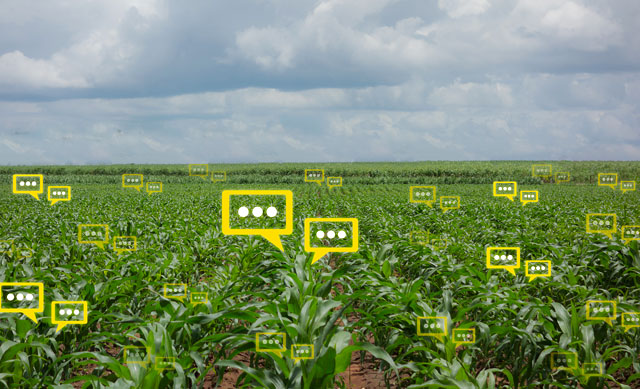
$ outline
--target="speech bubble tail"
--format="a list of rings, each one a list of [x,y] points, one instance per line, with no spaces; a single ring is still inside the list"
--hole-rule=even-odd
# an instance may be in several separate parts
[[[425,201],[425,204],[431,208],[433,208],[433,201]]]
[[[297,364],[300,360],[301,359],[294,358],[294,364]]]
[[[513,202],[515,197],[515,195],[513,196],[506,196],[507,198]]]
[[[444,335],[435,335],[434,337],[439,340],[439,341],[444,342]]]
[[[526,202],[522,202],[522,206],[525,206],[529,203],[525,201]]]
[[[444,208],[443,211],[443,213],[445,213],[449,210],[445,208]]]
[[[261,235],[279,249],[284,252],[283,244],[282,243],[279,235],[263,234],[265,235]]]
[[[278,351],[276,351],[272,352],[278,356],[278,357],[282,358],[282,352]]]
[[[531,282],[535,279],[539,277],[536,276],[532,276],[528,277],[529,279],[528,283],[529,282]]]
[[[133,188],[139,192],[141,191],[141,188],[139,187],[135,187]]]
[[[516,269],[510,268],[505,269],[512,274],[514,276],[516,275],[515,270]]]
[[[328,253],[331,251],[329,250],[317,250],[319,251],[315,251],[314,254],[311,264],[313,264],[319,260],[323,257]]]
[[[67,325],[64,323],[59,323],[56,329],[56,333],[57,333]]]
[[[623,326],[624,330],[624,332],[625,332],[629,331],[632,327],[630,326]]]
[[[37,319],[35,313],[36,312],[24,312],[24,315],[30,319],[37,324]]]
[[[605,320],[606,323],[613,327],[613,320]]]
[[[95,245],[103,250],[104,250],[104,243],[95,243]]]
[[[51,200],[51,204],[50,205],[52,206],[61,200]]]
[[[39,201],[39,197],[37,193],[28,192],[30,193],[29,194],[35,198],[35,199]]]
[[[605,233],[606,236],[610,238],[608,239],[614,239],[612,237],[612,233]]]

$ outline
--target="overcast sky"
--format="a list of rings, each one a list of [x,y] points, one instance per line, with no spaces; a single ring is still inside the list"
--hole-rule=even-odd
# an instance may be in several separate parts
[[[585,159],[640,160],[640,0],[232,0],[107,0],[61,1],[0,0],[0,164],[170,163],[308,161],[378,161],[524,159]]]

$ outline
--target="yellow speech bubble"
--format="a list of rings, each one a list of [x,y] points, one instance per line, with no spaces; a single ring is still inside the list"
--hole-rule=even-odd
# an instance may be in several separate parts
[[[314,182],[318,184],[318,185],[322,185],[322,183],[324,180],[324,169],[305,169],[304,178],[305,178],[305,182]]]
[[[273,353],[281,357],[283,352],[286,352],[286,334],[283,332],[260,332],[256,334],[256,352],[268,352]]]
[[[208,299],[208,292],[191,292],[190,297],[190,302],[195,305],[196,304],[203,304],[207,303]]]
[[[125,252],[133,252],[137,251],[137,237],[133,236],[114,236],[114,251],[119,255]]]
[[[314,348],[314,344],[291,344],[291,358],[294,359],[294,364],[302,360],[307,360],[315,358]]]
[[[476,335],[475,328],[455,328],[452,335],[453,337],[453,341],[456,346],[457,347],[464,344],[474,344],[476,341]]]
[[[598,173],[598,186],[605,186],[610,187],[610,188],[615,190],[618,183],[618,174],[616,173]]]
[[[52,206],[58,202],[64,201],[65,202],[71,200],[71,186],[49,186],[47,189],[47,197],[49,202],[50,200]]]
[[[209,168],[208,164],[189,164],[188,166],[189,172],[189,176],[194,176],[199,177],[203,179],[206,179],[209,174]]]
[[[147,182],[146,186],[146,190],[149,195],[153,194],[154,193],[162,193],[163,191],[163,186],[162,182]]]
[[[430,243],[433,249],[438,250],[445,249],[448,245],[448,240],[444,238],[430,238]]]
[[[517,182],[511,181],[493,181],[493,197],[508,197],[512,202],[518,193],[517,188]]]
[[[615,301],[607,300],[589,300],[586,304],[586,320],[595,320],[604,321],[613,327],[613,321],[617,318],[616,311],[617,304]]]
[[[5,313],[22,313],[36,323],[37,323],[36,313],[44,312],[44,287],[43,283],[37,282],[0,282],[0,312]]]
[[[317,261],[329,252],[358,252],[359,240],[358,219],[354,218],[307,218],[304,222],[304,230],[305,238],[304,243],[306,252],[314,253],[312,264]]]
[[[436,186],[410,186],[410,203],[424,203],[431,207],[436,200]]]
[[[33,249],[29,248],[18,248],[16,251],[17,254],[17,258],[20,259],[31,258],[33,255]]]
[[[13,174],[13,194],[28,194],[32,196],[37,200],[39,200],[39,195],[44,192],[44,182],[42,174]]]
[[[588,377],[595,376],[599,376],[604,374],[604,368],[602,362],[594,362],[592,363],[584,363],[582,371],[583,371],[583,375]]]
[[[620,188],[623,194],[629,191],[635,191],[636,189],[636,181],[621,181],[620,184]]]
[[[174,299],[178,300],[182,302],[187,298],[187,284],[181,283],[165,283],[163,286],[163,296],[168,299]]]
[[[533,281],[535,278],[544,277],[551,277],[551,260],[526,260],[525,263],[525,276],[529,278],[529,282]]]
[[[515,276],[515,269],[520,268],[520,247],[488,247],[486,251],[486,265],[488,269],[503,269],[508,271]]]
[[[12,240],[0,240],[0,254],[8,256],[12,256],[15,249],[14,246],[14,241]]]
[[[159,371],[167,370],[171,369],[175,369],[176,358],[174,357],[157,357],[156,355],[155,359],[155,363],[154,368]]]
[[[287,190],[224,190],[222,194],[222,232],[226,235],[257,235],[262,236],[282,251],[284,251],[280,235],[290,235],[293,230],[293,196],[291,191]],[[280,228],[284,217],[285,227]],[[234,208],[231,214],[232,204]],[[268,207],[264,213],[264,207]]]
[[[533,177],[537,177],[548,178],[552,176],[552,165],[550,164],[533,164],[532,167],[532,175]]]
[[[144,185],[144,179],[142,174],[122,174],[122,188],[132,188],[140,192]]]
[[[51,306],[51,323],[57,325],[56,333],[58,332],[66,326],[69,325],[80,325],[87,324],[88,320],[88,301],[52,301]]]
[[[601,233],[611,238],[613,234],[617,232],[617,214],[612,214],[595,213],[591,214],[587,214],[586,219],[586,233]]]
[[[429,336],[434,337],[442,341],[447,334],[447,321],[446,317],[439,317],[431,316],[427,317],[417,317],[417,336]]]
[[[429,231],[411,231],[410,236],[410,243],[413,244],[423,245],[425,246],[429,244],[430,243],[429,236]]]
[[[227,176],[226,171],[213,171],[211,174],[211,178],[212,182],[216,183],[217,182],[226,182],[227,178]]]
[[[539,195],[537,190],[523,190],[521,191],[520,192],[520,201],[521,201],[523,206],[524,206],[529,203],[534,203],[539,201]]]
[[[334,187],[342,187],[342,177],[327,177],[327,186],[331,189]]]
[[[442,212],[447,212],[448,210],[459,209],[460,207],[461,199],[460,201],[460,196],[441,196],[440,199],[440,208],[444,211]]]
[[[622,313],[622,317],[621,319],[622,325],[625,330],[626,333],[628,331],[632,328],[640,328],[640,312],[624,312],[626,313]]]
[[[573,352],[552,352],[551,354],[550,365],[552,370],[567,370],[569,371],[578,369],[578,357],[577,353]]]
[[[151,347],[135,346],[124,346],[124,364],[130,365],[137,364],[142,365],[146,365],[151,363]]]
[[[558,183],[570,182],[570,173],[568,172],[558,172],[556,173],[555,174],[555,182]]]
[[[109,230],[108,225],[104,224],[79,224],[78,227],[78,242],[81,244],[94,244],[104,250],[104,245],[109,243]]]
[[[635,240],[640,240],[640,225],[636,225],[632,226],[622,226],[621,229],[621,237],[625,244],[628,244],[630,241]]]

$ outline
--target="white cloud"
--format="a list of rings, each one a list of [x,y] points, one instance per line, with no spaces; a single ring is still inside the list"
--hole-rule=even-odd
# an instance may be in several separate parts
[[[438,4],[441,9],[445,10],[450,17],[455,18],[464,17],[462,16],[478,15],[486,12],[490,5],[489,0],[438,0]]]

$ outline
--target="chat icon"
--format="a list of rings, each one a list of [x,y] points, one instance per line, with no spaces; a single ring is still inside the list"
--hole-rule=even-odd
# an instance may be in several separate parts
[[[627,244],[633,240],[640,240],[640,225],[637,225],[633,226],[622,226],[621,229],[621,233],[622,239],[626,245]]]
[[[327,186],[331,189],[334,187],[342,187],[342,177],[327,177]]]
[[[314,344],[292,344],[291,349],[291,358],[294,359],[294,363],[301,361],[299,360],[313,359],[315,358],[314,351]]]
[[[33,249],[29,248],[17,248],[15,252],[17,253],[17,257],[18,259],[22,259],[31,258],[33,255]]]
[[[256,334],[256,352],[268,352],[273,353],[281,357],[283,352],[286,352],[286,334],[283,332],[260,332]]]
[[[155,363],[154,368],[159,371],[167,370],[171,370],[175,369],[176,358],[174,357],[157,357],[156,355],[155,359]]]
[[[441,196],[440,199],[440,208],[444,211],[442,212],[447,212],[448,210],[459,209],[460,207],[460,196]]]
[[[640,312],[624,312],[626,313],[622,313],[622,318],[621,318],[623,329],[624,327],[626,333],[628,331],[632,328],[640,328]]]
[[[358,219],[354,218],[308,218],[304,220],[305,246],[305,251],[314,253],[312,264],[317,261],[329,252],[357,252],[359,245]]]
[[[535,164],[533,165],[532,166],[532,175],[533,177],[537,177],[548,178],[552,176],[552,165],[548,164]]]
[[[620,188],[623,194],[629,191],[635,191],[636,189],[636,181],[621,181],[620,184]]]
[[[453,330],[453,341],[456,346],[467,344],[474,344],[476,341],[476,337],[475,328],[457,328]]]
[[[129,365],[135,365],[133,364],[142,365],[146,365],[151,363],[151,351],[150,347],[134,346],[125,346],[123,356],[124,360],[124,364]]]
[[[262,236],[282,251],[284,251],[280,235],[290,235],[293,230],[293,196],[291,191],[287,190],[224,190],[222,194],[222,232],[226,235],[257,235]]]
[[[442,341],[447,334],[447,321],[446,317],[417,317],[417,336],[429,336],[434,337]]]
[[[0,312],[5,313],[22,313],[36,323],[37,323],[36,313],[40,313],[44,311],[44,287],[43,283],[37,282],[0,282]]]
[[[617,226],[616,222],[617,218],[616,214],[607,214],[596,213],[592,214],[587,214],[586,219],[586,233],[601,233],[611,238],[613,234],[617,232]]]
[[[429,244],[430,244],[429,236],[429,232],[427,231],[411,231],[410,236],[410,243],[416,245],[414,244],[421,245],[425,246]]]
[[[535,278],[544,277],[551,277],[551,260],[529,260],[525,262],[525,276],[529,278],[529,282],[533,281]]]
[[[424,203],[431,207],[436,200],[436,186],[410,186],[410,203]]]
[[[448,240],[443,238],[431,238],[430,243],[433,249],[437,250],[441,250],[447,247],[448,245]]]
[[[550,365],[552,370],[565,370],[569,371],[578,369],[578,358],[577,353],[573,352],[552,352],[551,354]]]
[[[119,255],[125,252],[133,252],[137,250],[137,237],[133,236],[115,236],[114,239],[114,251]]]
[[[508,197],[512,202],[517,194],[517,182],[495,181],[493,184],[493,197]]]
[[[51,207],[58,202],[65,201],[71,201],[71,186],[49,186],[47,189],[47,198],[50,202]]]
[[[37,200],[39,200],[39,195],[44,192],[43,174],[13,174],[13,194],[27,194],[33,196]]]
[[[122,177],[122,187],[125,188],[132,188],[140,192],[143,187],[143,183],[144,179],[142,174],[123,174]]]
[[[207,303],[208,299],[208,292],[191,292],[190,297],[190,302],[195,305],[196,304],[203,304]]]
[[[51,306],[51,323],[57,325],[56,333],[58,332],[67,325],[82,325],[88,323],[88,305],[87,301],[52,301]]]
[[[187,285],[183,283],[165,283],[163,286],[163,296],[168,299],[174,299],[178,300],[182,302],[187,298]]]
[[[318,184],[318,185],[322,185],[322,183],[324,180],[324,169],[305,169],[305,182],[314,182]]]
[[[506,270],[515,276],[515,269],[520,268],[520,247],[488,247],[486,251],[486,265],[488,269],[502,269]]]
[[[94,244],[104,250],[104,245],[109,243],[109,230],[108,225],[104,224],[79,224],[78,227],[78,242],[81,244]]]
[[[558,183],[570,182],[570,173],[568,172],[557,172],[555,175],[555,182]]]
[[[211,174],[211,178],[212,182],[216,183],[217,182],[224,182],[227,180],[226,171],[213,171]]]
[[[598,173],[598,186],[607,186],[615,190],[618,183],[618,174],[616,173]]]
[[[209,175],[209,168],[208,164],[189,164],[189,176],[193,176],[200,177],[204,179]]]
[[[146,186],[146,190],[149,195],[153,194],[154,193],[162,193],[163,189],[163,185],[162,182],[147,182]]]
[[[520,201],[521,201],[523,206],[524,206],[529,203],[539,202],[538,201],[539,197],[538,192],[537,190],[524,190],[520,191]]]
[[[607,300],[591,300],[587,301],[586,308],[586,316],[587,320],[595,320],[604,321],[608,323],[609,325],[613,325],[613,321],[616,320],[616,302]]]
[[[588,377],[593,376],[600,376],[604,374],[604,368],[602,363],[600,362],[594,362],[592,363],[585,363],[583,366],[583,375]]]
[[[0,255],[10,256],[13,254],[14,250],[14,244],[13,240],[0,240]]]

